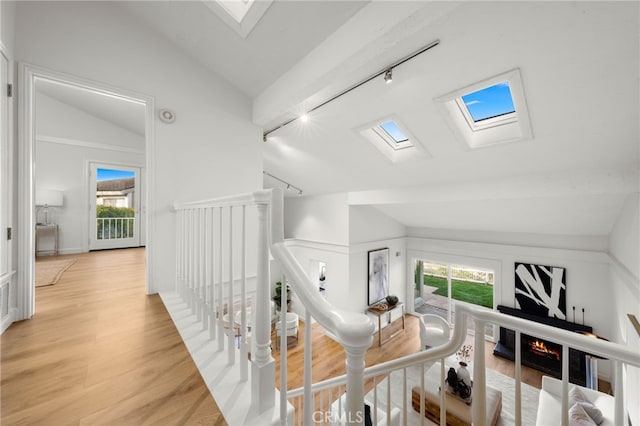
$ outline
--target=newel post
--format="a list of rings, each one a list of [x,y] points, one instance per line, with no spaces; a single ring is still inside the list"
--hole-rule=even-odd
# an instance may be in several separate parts
[[[345,424],[356,425],[364,425],[364,379],[365,359],[366,349],[371,345],[371,341],[365,346],[359,346],[343,345],[346,353],[346,395]]]
[[[252,405],[257,412],[261,413],[275,405],[275,361],[271,355],[270,328],[270,294],[269,241],[268,236],[269,228],[268,205],[260,202],[257,206],[258,216],[258,239],[257,254],[258,258],[257,273],[255,313],[252,333],[255,340],[255,353],[252,353],[251,372],[251,385]]]

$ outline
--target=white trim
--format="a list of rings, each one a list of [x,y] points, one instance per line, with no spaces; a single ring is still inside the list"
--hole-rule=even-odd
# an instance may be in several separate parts
[[[12,56],[4,44],[0,40],[0,55],[5,59],[7,64],[6,77],[6,83],[11,84],[14,90],[12,97],[7,99],[6,123],[0,124],[6,126],[7,145],[5,154],[7,158],[6,165],[7,168],[6,173],[8,193],[4,194],[2,202],[6,204],[6,226],[12,228],[15,235],[17,230],[15,225],[14,208],[14,198],[16,190],[14,176],[15,165],[13,160],[14,156],[16,139],[14,121],[16,104],[16,87],[14,75],[14,61]],[[0,287],[6,286],[7,291],[3,293],[3,298],[6,298],[8,310],[8,314],[2,319],[2,323],[0,327],[0,335],[16,320],[17,307],[11,305],[14,299],[13,295],[17,290],[17,270],[12,270],[14,255],[14,241],[7,241],[7,246],[6,260],[9,271],[0,277]],[[4,257],[6,253],[0,253]],[[4,301],[0,299],[0,304]],[[6,90],[3,86],[2,91]],[[3,228],[2,232],[6,232]]]
[[[346,255],[350,254],[350,249],[349,245],[345,245],[321,242],[308,240],[296,239],[288,239],[284,242],[287,248],[296,247],[300,247],[336,253]]]
[[[18,309],[15,307],[13,307],[9,309],[9,313],[2,320],[0,324],[0,334],[2,334],[11,324],[17,320]]]
[[[46,79],[115,97],[146,104],[145,142],[146,162],[145,167],[149,176],[145,205],[152,206],[155,149],[154,136],[154,99],[149,96],[91,80],[21,62],[19,63],[20,87],[18,98],[20,109],[18,135],[19,154],[18,183],[18,217],[23,219],[18,228],[18,308],[17,319],[29,319],[35,312],[35,238],[34,234],[35,212],[34,194],[35,176],[35,146],[36,140],[34,114],[35,100],[35,84],[38,79]],[[146,268],[146,293],[154,293],[151,273],[154,263],[151,245],[153,234],[147,231]],[[147,214],[147,230],[153,231],[155,222],[153,214]]]
[[[145,150],[143,149],[120,146],[97,142],[86,141],[67,138],[42,135],[36,135],[36,142],[60,144],[95,149],[107,150],[131,153],[144,154]]]

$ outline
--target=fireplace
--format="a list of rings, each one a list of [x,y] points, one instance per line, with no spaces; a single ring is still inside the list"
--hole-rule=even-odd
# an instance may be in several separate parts
[[[562,368],[562,345],[558,344],[533,336],[521,334],[521,356],[522,364],[538,370],[557,378],[561,378]],[[591,327],[549,317],[542,317],[525,313],[519,310],[500,305],[496,308],[502,313],[572,331],[592,331]],[[569,378],[570,382],[581,385],[586,385],[586,364],[584,352],[569,348]],[[501,326],[500,331],[500,338],[494,350],[494,354],[511,360],[515,360],[515,332]]]

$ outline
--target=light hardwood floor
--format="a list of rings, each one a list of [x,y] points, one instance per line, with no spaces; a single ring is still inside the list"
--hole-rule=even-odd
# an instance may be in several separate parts
[[[78,262],[68,269],[56,285],[38,288],[36,292],[36,314],[33,319],[13,324],[1,337],[1,370],[0,374],[1,410],[0,422],[4,425],[25,424],[108,424],[115,425],[163,424],[226,424],[189,355],[159,297],[145,295],[144,280],[144,248],[95,252],[78,255]],[[324,334],[323,329],[316,324],[311,327],[313,350],[313,380],[317,381],[345,374],[345,355],[340,345]],[[405,332],[380,348],[375,341],[365,357],[367,366],[416,352],[419,348],[419,335],[417,318],[407,314]],[[304,336],[305,328],[301,322],[299,341],[290,340],[287,387],[295,388],[303,385]],[[487,363],[490,368],[513,377],[513,362],[492,356],[492,344],[487,344]],[[540,387],[540,372],[523,367],[523,382]],[[279,351],[274,348],[277,381],[279,379]],[[391,324],[392,331],[400,328],[400,321]]]
[[[144,274],[144,248],[95,252],[73,256],[80,259],[63,276],[56,285],[36,289],[36,315],[30,320],[13,324],[1,337],[1,425],[57,425],[76,424],[85,425],[196,424],[221,425],[225,422],[193,362],[159,297],[145,295]]]

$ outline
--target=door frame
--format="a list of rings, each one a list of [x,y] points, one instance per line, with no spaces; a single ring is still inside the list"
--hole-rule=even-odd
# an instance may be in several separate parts
[[[117,248],[139,247],[144,245],[142,235],[142,229],[146,218],[142,215],[143,201],[139,195],[144,193],[144,186],[143,179],[144,167],[139,165],[97,161],[88,161],[88,192],[87,192],[89,208],[88,217],[88,250],[97,250]],[[137,239],[136,244],[125,245],[118,247],[107,245],[100,247],[100,244],[95,237],[97,228],[96,223],[96,188],[94,184],[97,182],[97,177],[94,173],[94,167],[97,174],[97,169],[135,170],[136,174],[136,184],[135,189],[138,194],[135,198],[134,208],[138,209],[135,214],[134,231]]]
[[[145,105],[145,166],[147,181],[142,195],[145,206],[153,206],[155,174],[154,101],[153,97],[102,83],[26,63],[20,61],[18,65],[20,78],[18,96],[18,166],[18,217],[22,220],[18,229],[18,302],[18,320],[31,318],[35,313],[35,141],[36,137],[35,126],[36,121],[35,108],[36,82],[40,80],[50,80],[116,97],[140,102]],[[155,223],[153,215],[146,213],[150,209],[145,209],[145,236],[147,245],[146,252],[146,294],[154,293],[153,284],[153,275],[155,255],[152,242]]]

